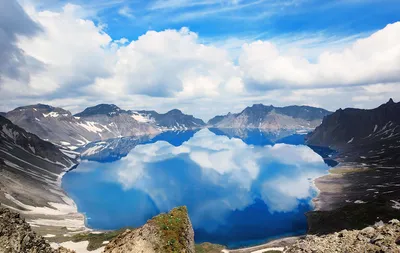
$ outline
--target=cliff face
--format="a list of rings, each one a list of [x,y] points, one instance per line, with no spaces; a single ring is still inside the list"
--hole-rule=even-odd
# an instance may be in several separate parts
[[[63,248],[60,248],[56,250],[51,248],[44,238],[38,235],[32,231],[30,226],[25,220],[21,218],[19,214],[12,212],[8,209],[0,207],[0,253],[68,253],[72,253],[74,252]]]
[[[170,253],[174,252],[185,253],[195,253],[194,238],[194,233],[187,211],[186,207],[179,207],[166,214],[161,214],[151,219],[143,226],[134,230],[128,230],[123,233],[111,241],[106,247],[104,251],[106,253],[131,253],[136,252],[159,253]]]

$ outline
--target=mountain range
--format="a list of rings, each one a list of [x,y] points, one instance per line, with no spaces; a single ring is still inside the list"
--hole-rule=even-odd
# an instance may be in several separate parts
[[[123,110],[115,105],[102,104],[87,108],[83,111],[74,115],[70,112],[61,108],[40,104],[19,107],[5,114],[5,116],[15,124],[37,135],[43,139],[73,149],[87,144],[94,141],[116,138],[127,136],[134,136],[153,135],[169,129],[178,130],[182,130],[200,127],[205,125],[203,121],[192,116],[183,114],[180,110],[173,110],[164,114],[159,114],[155,112],[139,112]]]
[[[292,106],[282,107],[266,106],[262,104],[257,104],[246,108],[242,112],[235,114],[229,114],[222,116],[216,116],[208,121],[208,125],[218,128],[254,128],[272,130],[305,130],[310,131],[320,124],[323,118],[332,112],[323,109],[307,106]]]
[[[293,106],[283,107],[265,106],[260,104],[245,108],[241,113],[214,117],[207,124],[202,120],[186,114],[176,108],[163,114],[154,111],[140,110],[124,110],[113,104],[101,104],[88,108],[74,115],[65,109],[41,104],[18,107],[4,115],[15,124],[38,136],[43,139],[70,149],[75,149],[91,142],[117,138],[134,136],[135,137],[156,135],[162,132],[171,131],[197,129],[205,127],[228,128],[244,129],[249,128],[257,128],[274,132],[282,130],[299,131],[310,131],[321,122],[323,117],[331,112],[322,109],[306,106]]]

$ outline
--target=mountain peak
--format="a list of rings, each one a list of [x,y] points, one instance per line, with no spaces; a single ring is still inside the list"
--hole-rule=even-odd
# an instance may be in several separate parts
[[[79,113],[75,114],[75,116],[80,117],[85,117],[97,115],[103,115],[112,116],[117,115],[121,113],[128,112],[126,111],[121,109],[117,106],[114,104],[100,104],[95,106],[86,108],[84,111]]]
[[[396,104],[395,103],[391,97],[388,102],[385,104],[390,104],[388,105],[392,104]]]
[[[169,114],[183,114],[182,111],[181,111],[178,109],[173,109],[168,112],[166,113]]]

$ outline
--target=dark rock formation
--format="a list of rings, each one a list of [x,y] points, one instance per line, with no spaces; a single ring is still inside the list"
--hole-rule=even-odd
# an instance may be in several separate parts
[[[72,251],[62,248],[56,250],[50,247],[49,243],[42,237],[36,234],[31,228],[29,224],[25,222],[25,220],[21,218],[19,214],[12,212],[8,209],[0,207],[0,253],[74,253]]]

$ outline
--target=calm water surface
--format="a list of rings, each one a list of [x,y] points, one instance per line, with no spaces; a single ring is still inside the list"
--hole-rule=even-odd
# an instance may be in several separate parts
[[[134,227],[141,226],[151,217],[181,205],[186,205],[195,231],[195,242],[210,242],[223,244],[232,247],[247,246],[263,242],[269,239],[284,236],[305,233],[307,224],[304,213],[313,209],[311,200],[316,194],[311,180],[327,173],[328,167],[320,156],[308,147],[303,145],[303,138],[300,134],[284,137],[253,131],[238,132],[216,129],[204,129],[199,131],[175,132],[167,132],[153,138],[143,138],[139,140],[130,138],[114,140],[112,144],[107,142],[94,143],[84,157],[91,160],[83,160],[76,170],[66,174],[63,178],[63,187],[77,204],[79,211],[86,214],[88,226],[97,229],[116,229],[129,226]],[[110,146],[102,150],[98,147]]]

